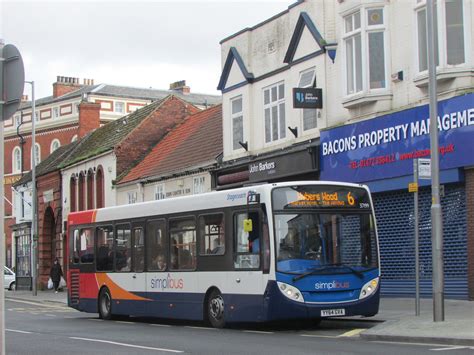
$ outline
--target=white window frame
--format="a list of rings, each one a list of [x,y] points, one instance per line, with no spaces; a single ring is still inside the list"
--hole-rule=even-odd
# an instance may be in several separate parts
[[[61,146],[61,144],[59,140],[60,139],[55,139],[51,142],[50,149],[50,153],[52,153],[56,150]],[[56,148],[54,147],[57,143],[57,147]]]
[[[165,185],[163,184],[156,184],[155,187],[154,196],[155,200],[162,200],[166,198]]]
[[[342,15],[342,19],[343,33],[342,37],[343,41],[343,51],[342,55],[344,63],[343,67],[344,75],[344,84],[343,91],[345,97],[354,96],[386,91],[390,90],[389,75],[389,61],[390,57],[389,53],[388,18],[388,6],[378,3],[368,6],[361,6],[354,10]],[[370,88],[370,72],[369,33],[383,32],[383,42],[384,46],[383,50],[384,58],[384,80],[385,86],[378,88]],[[349,93],[348,86],[347,55],[346,43],[350,39],[360,34],[361,40],[361,87],[358,91],[356,81],[354,81],[354,91]],[[382,24],[369,26],[367,11],[381,9],[383,14]],[[356,29],[346,32],[346,19],[356,14],[360,13],[360,27]],[[356,77],[355,64],[354,60],[354,78]]]
[[[71,140],[71,143],[77,141],[78,139],[78,135],[77,134],[73,136]]]
[[[234,130],[235,122],[237,119],[241,119],[242,123],[242,138],[241,142],[245,142],[244,133],[244,126],[243,103],[243,99],[242,95],[240,95],[231,99],[230,100],[231,131],[231,135],[232,139],[231,141],[232,147],[232,151],[243,149],[243,148],[239,143],[239,141],[235,141],[236,137],[234,135]],[[239,111],[233,112],[233,106],[234,102],[238,101],[239,99],[241,102],[241,111]]]
[[[117,113],[124,114],[125,112],[125,102],[121,101],[116,101],[114,104],[114,112]],[[120,104],[122,108],[121,111],[120,109],[119,111],[117,106]]]
[[[301,127],[304,133],[318,128],[317,120],[318,116],[318,112],[316,111],[319,109],[301,109],[300,111],[301,123]],[[310,88],[315,87],[316,73],[316,67],[312,67],[304,70],[300,72],[300,74],[298,84],[298,88]],[[309,112],[314,112],[315,115],[316,123],[315,127],[305,129],[305,124],[304,120],[305,114]],[[302,85],[302,79],[305,74],[310,73],[308,72],[313,72],[312,77],[310,83],[306,85]]]
[[[446,11],[446,0],[437,0],[435,4],[436,6],[434,10],[436,13],[437,22],[438,58],[437,68],[446,69],[459,68],[469,66],[471,62],[470,53],[471,52],[470,45],[472,35],[469,30],[471,26],[467,12],[470,10],[470,6],[466,6],[466,0],[461,0],[463,11],[464,63],[455,64],[448,64],[448,59],[447,42],[446,38],[447,34]],[[426,0],[415,0],[414,15],[414,26],[416,31],[415,52],[415,72],[419,75],[427,74],[428,70],[428,61],[426,64],[426,69],[420,71],[419,58],[420,60],[419,43],[418,45],[420,33],[418,31],[418,12],[423,11],[423,9],[427,15],[427,4]]]
[[[262,89],[263,117],[263,128],[263,141],[265,145],[270,145],[276,142],[280,142],[288,137],[286,132],[287,128],[286,101],[286,92],[285,81],[280,81]],[[274,139],[273,135],[272,126],[274,118],[272,112],[273,107],[277,107],[277,127],[278,137]],[[266,110],[269,109],[270,117],[270,140],[267,140],[266,133],[267,126],[266,117]],[[283,127],[281,127],[281,105],[283,105],[284,123]],[[272,100],[272,89],[276,87],[276,100]],[[269,96],[269,102],[265,104],[265,94],[268,90]],[[280,98],[280,86],[283,85],[283,97]]]
[[[17,146],[13,149],[12,154],[12,173],[21,173],[21,161],[22,157],[21,156],[21,151],[20,147]]]
[[[198,176],[193,178],[193,194],[200,194],[205,192],[205,176]]]
[[[32,168],[33,165],[33,158],[35,158],[35,166],[38,166],[41,161],[41,147],[39,143],[35,143],[35,147],[34,151],[32,146],[31,153],[31,157],[30,162]]]
[[[128,193],[127,191],[128,203],[129,204],[133,204],[137,203],[138,199],[138,195],[137,191],[129,191]]]

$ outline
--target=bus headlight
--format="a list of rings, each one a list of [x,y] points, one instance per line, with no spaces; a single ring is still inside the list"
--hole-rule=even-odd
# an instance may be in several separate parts
[[[291,300],[304,303],[304,299],[301,292],[295,287],[285,283],[279,282],[277,282],[278,287],[281,293]]]
[[[361,290],[360,294],[359,299],[361,299],[365,298],[369,296],[375,292],[378,286],[379,280],[378,276],[377,278],[373,279],[364,285]]]

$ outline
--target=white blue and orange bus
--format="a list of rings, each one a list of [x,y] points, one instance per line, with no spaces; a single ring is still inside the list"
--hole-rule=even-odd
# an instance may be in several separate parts
[[[102,319],[109,319],[119,315],[146,316],[175,319],[205,320],[215,327],[222,327],[228,322],[261,322],[286,319],[310,319],[317,321],[325,317],[362,315],[371,316],[377,314],[379,305],[380,275],[377,233],[372,201],[368,188],[362,185],[315,181],[267,184],[196,195],[72,213],[68,216],[68,305],[78,310],[99,314]]]

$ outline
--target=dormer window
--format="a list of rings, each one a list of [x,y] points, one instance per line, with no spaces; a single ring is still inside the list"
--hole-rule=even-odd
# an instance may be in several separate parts
[[[244,141],[243,134],[243,115],[242,96],[237,97],[231,100],[231,109],[232,131],[232,146],[233,150],[243,149],[239,143]]]

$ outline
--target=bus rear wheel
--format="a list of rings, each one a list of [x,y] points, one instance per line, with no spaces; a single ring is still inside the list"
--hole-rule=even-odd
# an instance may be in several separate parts
[[[108,320],[112,319],[112,298],[111,298],[109,290],[107,288],[103,288],[100,293],[99,296],[99,315],[101,319]]]
[[[225,326],[224,309],[224,302],[223,298],[221,294],[218,290],[213,290],[210,295],[208,299],[207,306],[207,311],[208,319],[211,325],[215,328],[222,328]]]

